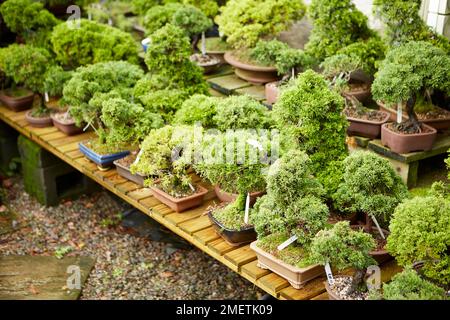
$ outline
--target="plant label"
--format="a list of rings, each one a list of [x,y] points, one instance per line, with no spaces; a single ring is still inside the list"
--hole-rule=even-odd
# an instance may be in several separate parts
[[[206,54],[206,43],[205,32],[202,32],[202,36],[201,40],[202,38],[201,47],[202,55],[205,56]]]
[[[295,235],[293,236],[292,236],[287,240],[278,246],[277,249],[279,251],[281,251],[294,242],[299,238]]]
[[[194,192],[196,191],[194,187],[190,182],[189,185],[190,189]]]
[[[245,209],[244,221],[247,225],[249,220],[249,215],[250,199],[250,193],[248,193],[246,198]]]
[[[370,215],[376,226],[382,238],[382,239],[386,239],[384,234],[376,218],[374,217],[376,216]]]
[[[325,271],[327,278],[328,283],[329,285],[333,285],[335,281],[334,280],[333,274],[332,273],[330,264],[327,262],[324,267],[325,267]]]
[[[88,20],[92,20],[92,15],[89,11],[88,16]]]
[[[49,97],[48,92],[45,92],[44,96],[45,102],[49,102]]]
[[[113,22],[111,18],[108,18],[108,24],[109,26],[113,26]]]
[[[133,164],[137,164],[139,161],[142,154],[143,150],[141,149],[138,154],[134,162],[133,163]]]
[[[402,105],[403,104],[399,103],[397,109],[397,123],[402,123],[403,117]]]

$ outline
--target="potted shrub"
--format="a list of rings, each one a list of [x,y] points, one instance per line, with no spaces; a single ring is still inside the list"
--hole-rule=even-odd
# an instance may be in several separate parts
[[[188,143],[192,137],[193,132],[191,128],[187,127],[181,127],[165,126],[165,127],[151,131],[142,143],[139,159],[131,165],[131,170],[132,174],[139,173],[143,175],[153,177],[145,180],[145,185],[150,187],[154,196],[160,201],[176,212],[182,212],[201,205],[208,190],[199,184],[193,185],[192,180],[188,173],[188,166],[180,162],[175,162],[174,153],[182,152],[182,147],[184,143]]]
[[[80,24],[79,28],[72,28],[68,23],[61,23],[54,28],[51,35],[52,48],[56,56],[57,61],[63,65],[71,68],[100,62],[124,60],[133,63],[138,64],[137,48],[131,35],[116,28],[106,25],[83,19],[79,19]]]
[[[393,151],[399,153],[407,153],[413,151],[431,150],[436,136],[436,130],[430,126],[420,123],[415,111],[416,106],[432,105],[428,98],[432,89],[440,89],[450,93],[450,57],[443,51],[426,42],[409,42],[390,50],[381,65],[372,87],[373,96],[378,102],[392,104],[405,103],[408,120],[404,121],[400,116],[396,123],[382,125],[382,143]]]
[[[278,74],[283,77],[281,81],[267,83],[265,86],[266,99],[269,104],[273,104],[277,101],[279,94],[279,87],[286,83],[303,69],[305,69],[312,64],[312,59],[301,50],[292,48],[286,44],[277,40],[266,41],[260,40],[251,52],[251,57],[257,62],[261,64],[270,65],[274,66],[277,70]]]
[[[154,5],[146,10],[143,20],[143,26],[145,30],[145,33],[148,37],[154,33],[171,22],[172,18],[176,11],[183,7],[183,4],[176,2],[169,2],[164,5],[158,4],[159,5]]]
[[[339,275],[332,278],[328,274],[329,279],[325,284],[330,300],[363,300],[367,299],[369,294],[364,279],[369,266],[376,264],[376,261],[370,256],[370,252],[375,248],[375,242],[371,235],[360,231],[356,231],[351,228],[348,221],[342,221],[333,225],[331,229],[322,230],[318,232],[312,241],[311,248],[310,260],[314,263],[326,266],[330,266],[340,271],[350,268],[354,269],[354,274],[350,276]]]
[[[212,97],[200,94],[195,94],[188,99],[184,101],[181,107],[175,114],[173,121],[174,124],[183,125],[193,125],[200,124],[204,128],[208,129],[212,128],[216,128],[216,123],[214,119],[216,115],[217,106],[221,99],[217,97]]]
[[[27,45],[20,45],[14,44],[1,50],[0,55],[0,67],[6,75],[13,79],[14,87],[0,92],[0,99],[13,110],[16,111],[27,109],[32,102],[34,108],[26,114],[26,119],[32,126],[39,127],[44,127],[52,125],[50,114],[50,109],[46,108],[43,97],[44,89],[44,75],[50,63],[50,55],[47,50]],[[15,85],[22,85],[25,87],[17,90]],[[34,94],[32,92],[36,93],[35,99],[33,103]],[[24,65],[28,66],[26,69]],[[23,88],[31,90],[29,91]]]
[[[301,19],[305,15],[306,8],[302,1],[296,0],[272,0],[268,1],[254,0],[230,0],[221,9],[221,13],[215,19],[219,27],[219,32],[225,37],[227,42],[234,50],[226,53],[224,59],[235,68],[235,72],[237,76],[245,80],[256,83],[267,83],[277,80],[277,71],[275,67],[256,63],[250,56],[250,50],[256,46],[258,40],[265,38],[272,38],[282,31],[288,28],[293,21]]]
[[[321,184],[313,177],[310,166],[310,160],[304,152],[292,149],[275,162],[269,169],[267,176],[267,194],[258,199],[251,213],[251,220],[254,224],[259,239],[252,243],[251,247],[257,254],[259,267],[269,269],[287,279],[294,288],[299,289],[308,281],[322,274],[322,268],[317,265],[312,265],[308,262],[309,246],[314,235],[326,226],[329,213],[328,207],[323,203],[325,191]]]
[[[340,181],[342,172],[341,165],[342,160],[347,156],[346,136],[347,122],[343,114],[344,100],[338,93],[330,88],[324,77],[311,70],[307,70],[294,80],[290,86],[283,90],[279,99],[273,107],[272,115],[277,127],[285,138],[281,140],[285,149],[298,148],[305,151],[311,157],[313,172],[330,195],[334,193]]]
[[[396,259],[399,264],[403,266],[412,265],[419,262],[421,263],[420,273],[423,276],[448,290],[450,286],[450,276],[449,272],[450,260],[450,232],[450,198],[438,195],[424,197],[416,197],[412,199],[406,200],[397,207],[393,215],[389,226],[391,233],[387,241],[387,249]]]
[[[107,62],[99,63],[78,68],[65,86],[63,92],[63,98],[66,104],[71,106],[70,113],[78,126],[80,126],[84,123],[98,134],[98,139],[91,141],[80,143],[80,149],[88,158],[96,163],[101,167],[108,167],[116,160],[128,155],[128,151],[118,150],[121,146],[116,146],[113,151],[105,145],[105,137],[104,133],[106,129],[105,125],[102,119],[102,103],[110,98],[123,98],[130,101],[131,99],[133,88],[137,81],[144,76],[143,71],[135,65],[122,61]]]
[[[358,151],[348,156],[344,161],[344,170],[343,179],[336,193],[333,197],[335,201],[335,206],[340,212],[347,213],[361,213],[365,215],[363,230],[373,236],[377,243],[375,250],[369,253],[379,264],[391,258],[385,249],[386,240],[389,234],[387,230],[381,229],[379,222],[388,222],[394,210],[399,203],[408,197],[408,191],[406,186],[398,175],[391,166],[388,160],[384,159],[373,153],[362,151]]]

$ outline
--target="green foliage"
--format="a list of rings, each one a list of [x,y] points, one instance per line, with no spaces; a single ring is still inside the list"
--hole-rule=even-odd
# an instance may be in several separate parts
[[[196,7],[202,11],[207,17],[212,18],[213,18],[218,14],[219,10],[219,6],[216,0],[183,0],[183,4],[187,5],[191,5]]]
[[[421,6],[422,0],[376,0],[373,2],[375,15],[385,24],[387,36],[391,45],[397,45],[409,42],[410,41],[426,41],[442,49],[448,54],[450,53],[450,41],[444,37],[431,30],[419,15],[419,11]]]
[[[204,128],[216,128],[216,123],[214,117],[216,114],[216,109],[220,98],[215,97],[211,97],[199,94],[197,94],[184,101],[180,109],[176,113],[173,122],[175,124],[193,125],[197,123],[201,123]]]
[[[292,48],[285,43],[276,40],[266,41],[260,40],[252,50],[251,53],[251,57],[257,62],[261,64],[275,66],[279,74],[284,75],[290,73],[294,68],[297,72],[300,69],[305,69],[311,65],[312,65],[312,58],[310,57],[301,50]]]
[[[52,33],[51,40],[57,60],[62,64],[72,68],[76,67],[100,62],[124,60],[133,63],[138,63],[137,47],[131,35],[116,28],[112,27],[92,21],[81,19],[79,28],[72,28],[66,23],[62,23],[55,27]]]
[[[159,0],[132,0],[131,2],[132,10],[135,14],[143,16],[151,8],[160,4],[162,2]]]
[[[288,28],[292,21],[299,20],[305,15],[306,8],[302,1],[298,0],[229,0],[221,10],[221,14],[216,17],[216,21],[219,26],[219,31],[227,38],[227,42],[235,49],[244,48],[251,48],[255,46],[259,39],[274,36]]]
[[[383,285],[383,298],[387,300],[445,300],[445,291],[441,288],[428,281],[423,279],[411,268],[407,268],[402,272],[394,276],[390,282]]]
[[[140,100],[147,110],[161,115],[166,123],[171,123],[174,115],[188,97],[187,92],[182,90],[176,89],[163,89],[150,92],[144,96],[140,97]]]
[[[247,95],[242,95],[238,96],[231,96],[224,99],[220,99],[217,104],[216,114],[213,119],[218,129],[224,131],[231,129],[245,129],[268,128],[270,125],[270,115],[268,109],[263,105],[254,99]]]
[[[258,199],[251,213],[251,218],[260,239],[272,234],[283,233],[297,236],[297,244],[302,245],[308,244],[317,232],[325,227],[329,213],[328,208],[322,201],[325,191],[322,186],[312,175],[310,158],[302,151],[293,149],[288,152],[281,158],[276,161],[269,169],[267,176],[267,194]]]
[[[347,155],[346,137],[347,121],[342,113],[344,106],[344,99],[336,92],[330,89],[326,80],[320,75],[311,70],[307,70],[294,80],[290,86],[283,90],[278,102],[273,107],[273,117],[277,126],[284,137],[282,141],[286,141],[284,148],[298,148],[305,151],[310,157],[314,173],[331,195],[337,188],[340,181],[341,169],[341,162]]]
[[[356,42],[365,41],[376,36],[375,32],[369,29],[367,24],[368,20],[366,16],[358,10],[351,0],[312,0],[308,10],[309,16],[313,21],[313,28],[308,42],[305,47],[306,51],[318,60],[322,60],[337,53],[341,49]]]
[[[86,12],[90,16],[92,20],[100,23],[107,24],[111,23],[112,26],[116,27],[121,30],[129,32],[133,31],[133,26],[134,22],[126,16],[130,13],[129,3],[126,1],[110,1],[112,0],[101,3],[96,3],[86,6],[84,9]]]
[[[171,22],[173,16],[179,9],[183,8],[183,5],[179,3],[168,3],[165,5],[159,5],[151,7],[146,13],[144,17],[143,25],[145,29],[147,35],[151,35],[157,31]]]
[[[11,77],[16,85],[23,85],[34,92],[42,94],[44,91],[44,77],[43,77],[51,63],[50,54],[46,49],[34,47],[30,45],[25,45],[13,44],[5,48],[0,49],[0,69],[9,77]]]
[[[336,207],[343,212],[356,213],[360,212],[372,215],[377,218],[388,220],[396,207],[401,201],[408,197],[408,189],[401,179],[391,166],[388,160],[384,159],[374,153],[368,152],[361,151],[350,154],[344,161],[344,169],[343,180],[334,196]]]
[[[351,78],[352,73],[360,69],[361,69],[362,63],[361,59],[359,57],[351,56],[343,54],[336,54],[325,59],[319,66],[323,69],[322,73],[329,81],[330,79],[331,84],[336,90],[342,94],[344,91],[348,89],[348,84]]]
[[[372,86],[372,95],[376,100],[395,104],[406,101],[411,97],[416,97],[421,100],[426,95],[426,91],[430,91],[434,89],[439,89],[450,94],[450,56],[440,49],[427,42],[421,42],[410,42],[391,49],[386,55],[386,59],[382,62],[378,73]]]
[[[69,81],[72,76],[73,72],[64,70],[61,66],[56,65],[51,67],[47,70],[44,76],[44,91],[48,93],[51,96],[58,97],[62,96],[65,83]]]
[[[450,245],[450,200],[443,197],[429,196],[427,197],[418,197],[405,201],[397,207],[391,220],[390,227],[391,235],[388,237],[386,249],[396,258],[400,265],[411,265],[415,262],[424,261],[424,266],[422,270],[427,277],[445,285],[450,284],[450,256],[447,251]]]
[[[353,268],[357,270],[363,270],[371,265],[376,264],[375,260],[369,254],[375,247],[375,241],[370,234],[365,233],[361,231],[354,231],[350,226],[348,221],[337,222],[331,229],[319,231],[313,240],[311,246],[311,251],[310,258],[313,263],[324,265],[328,263],[337,270],[342,271],[348,268]]]
[[[44,8],[42,3],[31,0],[6,0],[0,7],[0,12],[6,24],[10,30],[22,36],[28,44],[34,45],[40,47],[44,47],[49,48],[49,38],[52,28],[57,25],[60,21],[54,17],[51,13]]]
[[[68,254],[74,250],[74,248],[70,246],[62,246],[58,247],[57,247],[54,253],[54,255],[57,259],[61,259]]]
[[[143,71],[137,66],[124,61],[111,61],[80,67],[75,71],[72,77],[66,84],[63,91],[63,99],[64,103],[71,106],[70,112],[79,127],[83,123],[87,123],[97,129],[103,127],[103,123],[100,118],[102,107],[102,103],[109,98],[131,98],[132,89],[138,80],[144,76]]]
[[[186,32],[187,36],[191,37],[202,33],[207,31],[213,25],[211,20],[199,9],[195,7],[190,5],[186,5],[176,11],[173,15],[171,21],[172,24],[182,29]]]
[[[449,153],[449,157],[445,160],[448,170],[449,170],[448,177],[450,180],[450,148],[448,152]]]

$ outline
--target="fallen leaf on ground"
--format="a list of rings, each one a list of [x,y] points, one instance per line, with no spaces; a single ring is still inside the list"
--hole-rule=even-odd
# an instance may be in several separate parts
[[[165,271],[165,272],[160,273],[160,276],[163,278],[169,278],[175,275],[173,273],[169,271]]]

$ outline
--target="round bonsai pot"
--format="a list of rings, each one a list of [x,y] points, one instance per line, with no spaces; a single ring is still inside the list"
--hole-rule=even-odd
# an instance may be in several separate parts
[[[203,73],[206,74],[212,73],[214,71],[221,65],[221,61],[217,58],[208,54],[204,57],[200,54],[195,54],[191,55],[190,60],[195,63],[200,67],[203,69]]]
[[[383,113],[384,119],[380,121],[366,120],[347,116],[347,120],[351,123],[347,129],[347,134],[350,136],[356,135],[373,139],[380,137],[381,133],[381,126],[389,121],[390,117],[389,113],[382,111],[378,111]]]
[[[383,145],[390,148],[394,152],[401,154],[409,153],[415,151],[428,151],[432,149],[435,140],[437,135],[437,130],[429,126],[422,123],[422,128],[424,128],[428,131],[424,132],[415,134],[410,134],[400,133],[392,131],[389,127],[389,123],[382,124],[381,137],[381,141]]]
[[[75,122],[72,118],[66,119],[65,120],[63,116],[61,118],[61,114],[62,115],[66,114],[66,112],[61,112],[57,113],[51,114],[51,118],[53,122],[53,125],[59,130],[69,136],[71,136],[79,134],[83,132],[83,129],[76,126]]]
[[[253,226],[246,227],[240,230],[233,230],[226,227],[219,222],[213,215],[213,210],[208,211],[208,216],[217,234],[218,234],[229,244],[233,246],[237,246],[249,243],[256,240],[257,235],[255,231]]]
[[[28,123],[33,127],[42,128],[53,126],[53,122],[51,117],[50,115],[45,117],[34,117],[31,115],[32,111],[32,109],[25,114],[25,118]]]
[[[23,111],[28,109],[32,106],[34,97],[34,93],[31,91],[25,89],[21,89],[27,93],[23,96],[19,97],[14,97],[9,95],[9,90],[1,90],[0,93],[0,101],[6,105],[10,110],[17,112]]]
[[[224,202],[229,203],[235,201],[238,196],[239,195],[223,191],[218,185],[215,185],[214,188],[215,193],[218,198],[221,202]],[[258,198],[265,194],[266,193],[261,191],[259,192],[254,192],[250,193],[250,206],[251,206],[256,202],[257,198]]]
[[[278,77],[277,71],[275,67],[268,67],[258,66],[242,62],[233,56],[232,52],[227,51],[224,55],[224,60],[234,67],[236,76],[244,80],[257,84],[263,84],[276,81]]]
[[[204,200],[205,195],[208,193],[208,190],[200,185],[197,185],[197,191],[195,194],[185,197],[181,198],[177,198],[173,197],[167,193],[155,186],[151,187],[151,190],[154,197],[169,207],[176,212],[180,213],[189,209],[202,205]]]
[[[280,94],[280,90],[279,88],[280,82],[278,81],[274,81],[276,82],[271,82],[266,84],[265,87],[265,94],[266,100],[268,104],[272,105],[276,103],[278,99]]]
[[[207,48],[206,53],[206,54],[219,60],[220,62],[220,64],[225,64],[226,62],[224,58],[224,55],[226,51],[220,50],[208,50]],[[201,42],[201,40],[197,46],[197,47],[200,51]],[[210,39],[219,38],[217,37],[208,37],[206,40],[207,42],[209,38]]]

